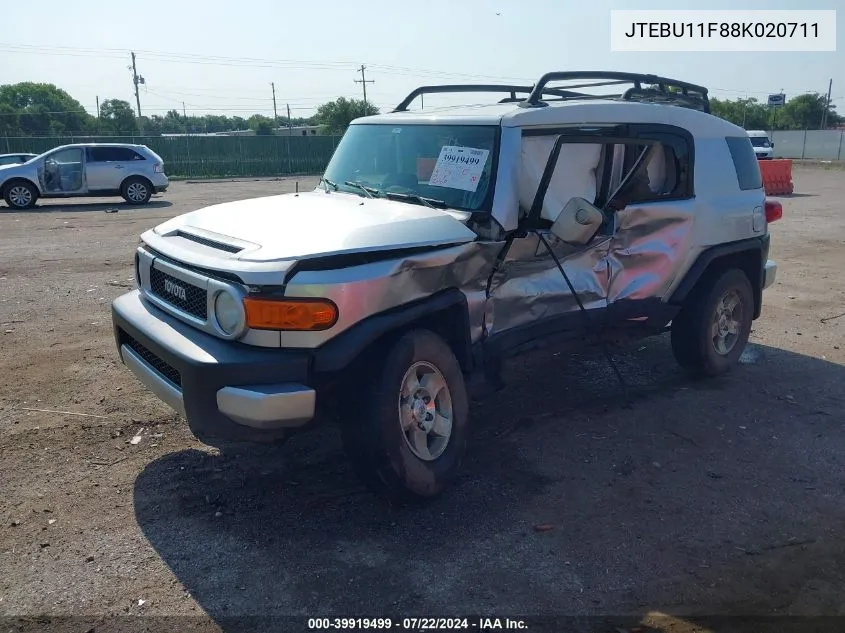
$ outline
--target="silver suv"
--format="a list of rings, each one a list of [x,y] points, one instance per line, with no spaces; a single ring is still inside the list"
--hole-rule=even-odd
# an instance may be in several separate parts
[[[738,361],[778,268],[769,258],[768,224],[782,216],[780,203],[766,200],[758,162],[745,130],[710,114],[706,88],[650,75],[566,71],[543,76],[535,86],[451,86],[418,88],[391,113],[356,120],[344,134],[316,190],[219,204],[179,216],[143,233],[135,257],[137,288],[114,301],[112,314],[119,357],[155,395],[185,416],[193,434],[210,444],[279,440],[327,412],[339,422],[348,454],[367,483],[394,494],[436,495],[458,469],[471,425],[468,392],[476,386],[498,387],[502,361],[535,347],[578,348],[670,332],[676,361],[693,375],[714,376],[728,372]],[[493,92],[511,95],[491,104],[409,112],[408,103],[429,92]],[[581,88],[612,85],[619,93],[596,97]],[[551,86],[572,79],[576,85]]]
[[[38,198],[58,198],[122,196],[129,204],[146,204],[154,193],[164,192],[169,184],[162,158],[146,146],[133,144],[89,143],[60,146],[20,164],[0,166],[0,191],[8,206],[21,210],[33,207]]]

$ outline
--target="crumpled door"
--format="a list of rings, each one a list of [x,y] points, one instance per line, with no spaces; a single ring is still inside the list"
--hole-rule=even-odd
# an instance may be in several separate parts
[[[593,318],[606,307],[609,276],[607,257],[609,250],[610,236],[599,235],[587,246],[575,247],[562,243],[548,229],[570,198],[577,196],[593,201],[597,196],[601,165],[608,158],[601,143],[563,143],[542,204],[541,218],[547,226],[538,230],[550,247],[534,232],[514,238],[491,280],[485,322],[487,337],[508,336],[519,338],[518,331],[526,332],[521,338],[542,337],[546,333],[587,327],[587,318]],[[523,138],[521,163],[519,177],[521,218],[525,218],[532,205],[556,141],[556,134]],[[552,253],[558,258],[575,290],[574,294],[558,268]],[[585,317],[581,312],[579,301],[589,314]]]

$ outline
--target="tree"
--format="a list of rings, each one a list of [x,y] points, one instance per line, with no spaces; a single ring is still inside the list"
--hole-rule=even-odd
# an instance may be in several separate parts
[[[101,126],[113,134],[117,135],[137,132],[138,128],[133,109],[129,102],[116,99],[107,99],[100,105],[100,110]]]
[[[89,130],[94,118],[86,112],[82,105],[67,93],[52,84],[28,82],[0,86],[0,112],[2,112],[0,127],[4,132],[28,135],[42,135],[52,133],[77,133]]]
[[[787,101],[777,114],[778,127],[782,129],[820,129],[827,103],[827,97],[818,93],[809,93],[797,96]],[[835,111],[835,106],[831,105],[827,110],[827,125],[833,125],[842,122],[842,118]]]
[[[769,129],[771,122],[771,114],[767,106],[758,102],[757,98],[741,98],[734,101],[728,100],[721,100],[713,98],[710,102],[712,114],[748,129]]]
[[[379,114],[379,109],[368,101],[365,108],[363,100],[352,99],[348,100],[344,97],[340,97],[334,101],[323,104],[318,109],[314,119],[318,124],[325,126],[326,132],[330,134],[342,134],[350,124],[353,119],[364,116]]]
[[[271,118],[258,114],[254,114],[246,120],[248,129],[254,130],[257,135],[272,135],[274,126]]]
[[[821,123],[826,104],[826,96],[815,93],[808,93],[790,99],[776,111],[754,98],[731,100],[710,99],[711,113],[747,129],[771,129],[774,121],[774,129],[780,130],[799,129],[820,129]],[[832,126],[842,122],[843,118],[835,112],[835,106],[831,105],[828,111],[827,126]]]

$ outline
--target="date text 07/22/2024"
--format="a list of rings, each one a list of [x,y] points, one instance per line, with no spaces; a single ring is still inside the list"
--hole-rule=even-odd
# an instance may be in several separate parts
[[[488,631],[501,630],[525,630],[529,628],[525,621],[520,619],[479,617],[475,618],[436,618],[415,617],[402,619],[380,618],[308,618],[308,630],[340,630],[353,631],[370,630],[433,631],[456,630]]]

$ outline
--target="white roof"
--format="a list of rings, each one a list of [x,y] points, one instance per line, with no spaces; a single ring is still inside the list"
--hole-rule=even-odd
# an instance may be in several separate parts
[[[544,107],[520,108],[517,103],[495,104],[481,104],[445,107],[420,111],[393,112],[356,119],[352,124],[395,124],[399,123],[428,124],[499,125],[506,127],[526,127],[560,125],[576,125],[628,123],[660,123],[674,125],[688,130],[698,137],[723,137],[727,135],[745,135],[744,129],[716,116],[682,106],[596,99],[574,101],[550,102]]]

